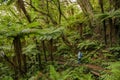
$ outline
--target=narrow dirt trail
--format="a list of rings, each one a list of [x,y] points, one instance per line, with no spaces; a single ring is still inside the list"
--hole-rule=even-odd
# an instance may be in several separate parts
[[[106,71],[107,70],[102,67],[94,64],[67,64],[67,66],[71,66],[75,67],[82,66],[87,67],[90,71],[91,73],[97,76],[100,76],[100,72],[102,71]],[[60,62],[57,64],[62,65],[66,64],[64,63],[66,62]]]

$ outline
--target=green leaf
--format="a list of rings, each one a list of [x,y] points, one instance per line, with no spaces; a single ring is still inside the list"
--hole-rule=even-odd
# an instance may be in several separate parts
[[[40,22],[33,22],[28,24],[25,26],[29,28],[39,27],[40,26]]]
[[[54,67],[51,65],[50,66],[50,78],[53,80],[59,80],[60,76],[56,71]]]

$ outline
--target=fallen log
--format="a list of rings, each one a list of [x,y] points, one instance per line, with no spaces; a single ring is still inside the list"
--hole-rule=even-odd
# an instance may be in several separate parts
[[[100,73],[95,71],[90,71],[91,73],[97,76],[100,76]]]

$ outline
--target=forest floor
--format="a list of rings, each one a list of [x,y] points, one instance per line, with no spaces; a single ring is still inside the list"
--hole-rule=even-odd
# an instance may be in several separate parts
[[[72,62],[72,63],[68,63],[68,64],[66,64],[66,61],[58,61],[58,65],[65,65],[65,66],[70,66],[70,67],[79,67],[79,66],[82,66],[88,68],[92,74],[94,74],[95,76],[100,76],[100,73],[101,71],[107,71],[106,69],[99,65],[96,65],[96,64],[90,64],[89,62],[88,64],[86,63],[86,64],[85,63],[80,63],[80,64],[74,62],[74,63]],[[66,64],[66,65],[65,64]]]

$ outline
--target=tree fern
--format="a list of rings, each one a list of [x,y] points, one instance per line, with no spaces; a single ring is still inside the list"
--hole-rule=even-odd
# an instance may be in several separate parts
[[[112,19],[113,18],[120,17],[120,10],[119,9],[117,10],[113,10],[109,12],[107,12],[100,14],[96,14],[95,16],[96,18],[101,20],[102,21],[103,21],[110,18]]]
[[[106,64],[108,64],[110,65],[106,68],[109,70],[111,71],[107,71],[109,72],[103,74],[101,77],[102,80],[120,80],[120,62],[119,61],[117,62],[110,62]]]
[[[68,79],[71,75],[70,73],[71,73],[70,69],[68,69],[60,73],[59,74],[51,64],[50,67],[50,79],[55,80],[64,80]]]
[[[91,49],[97,49],[97,47],[98,43],[94,41],[86,40],[87,41],[82,41],[82,42],[78,44],[78,48],[81,49],[86,49],[84,50]]]

